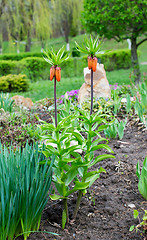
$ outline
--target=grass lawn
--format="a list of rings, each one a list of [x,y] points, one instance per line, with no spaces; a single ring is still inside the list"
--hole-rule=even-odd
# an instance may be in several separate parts
[[[113,39],[110,40],[104,39],[101,48],[102,52],[104,50],[114,50],[128,48],[128,45],[127,40],[120,42],[118,42]],[[55,39],[50,39],[46,42],[46,46],[45,49],[53,47],[56,51],[57,50],[64,45],[66,45],[64,37],[60,37]],[[139,46],[138,50],[140,51],[139,60],[140,62],[144,62],[147,61],[147,41],[145,42]],[[13,41],[10,42],[3,42],[3,53],[16,53],[16,47]],[[79,35],[75,37],[70,37],[69,40],[70,45],[70,49],[71,51],[74,46],[75,48],[75,41],[77,41],[80,46],[84,41],[84,36],[86,35]],[[32,41],[31,51],[34,52],[40,52],[41,50],[41,45],[39,41]],[[24,52],[25,50],[25,45],[23,41],[20,45],[20,52]],[[140,36],[139,41],[144,38],[145,37],[141,37]]]
[[[32,98],[33,101],[36,101],[42,99],[46,97],[51,98],[53,97],[53,82],[49,81],[39,81],[37,82],[31,83],[29,92],[23,93],[12,93],[10,94],[11,96],[16,95],[23,95],[23,96]],[[72,78],[62,78],[60,83],[57,83],[57,97],[59,97],[65,93],[67,91],[76,90],[74,89],[79,89],[84,82],[84,78],[81,72],[81,76],[76,77]],[[119,85],[124,84],[129,84],[130,82],[129,78],[130,74],[132,71],[132,69],[126,69],[128,70],[120,69],[122,70],[118,70],[110,72],[106,72],[107,78],[110,84],[113,84],[118,83]],[[112,49],[112,50],[128,48],[128,44],[127,41],[119,42],[119,43],[114,40],[113,39],[109,40],[104,39],[101,50]],[[49,48],[53,47],[54,49],[58,49],[62,46],[65,45],[65,38],[61,37],[56,39],[51,39],[47,42],[46,46]],[[139,53],[139,61],[140,63],[145,62],[147,62],[147,41],[142,44],[138,47]],[[14,43],[3,42],[3,53],[7,53],[9,52],[13,53],[16,52],[16,48]],[[71,40],[70,41],[70,49],[71,49],[76,46],[75,45],[75,41],[77,41],[80,45],[83,43],[84,39],[84,35],[80,35],[69,39]],[[41,46],[39,42],[35,42],[32,44],[31,51],[34,52],[39,52],[41,48]],[[147,65],[140,65],[141,72],[142,74],[142,79],[143,77],[143,72],[147,72]],[[21,44],[20,47],[20,51],[23,52],[25,44]],[[142,38],[138,39],[141,40]]]
[[[10,96],[19,95],[17,94],[22,95],[25,97],[30,97],[34,102],[41,99],[48,97],[48,98],[52,98],[53,96],[53,88],[54,86],[53,81],[43,80],[42,81],[38,81],[33,83],[31,83],[29,91],[24,93],[11,93]],[[60,96],[65,94],[68,91],[79,89],[84,82],[84,78],[81,74],[81,76],[72,78],[61,78],[61,82],[57,82],[57,97],[61,97]],[[132,69],[126,69],[128,70],[120,69],[122,70],[118,70],[110,72],[106,72],[107,78],[110,84],[114,85],[112,84],[118,83],[118,85],[129,84],[130,84],[129,76],[132,71]],[[147,72],[147,65],[140,65],[142,76],[143,78],[143,72]]]

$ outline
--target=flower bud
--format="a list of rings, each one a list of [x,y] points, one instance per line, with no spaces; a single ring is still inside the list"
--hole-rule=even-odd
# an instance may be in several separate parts
[[[55,75],[55,67],[53,65],[50,69],[50,80],[52,81]]]
[[[88,68],[91,69],[92,67],[92,57],[90,56],[88,56]]]
[[[56,80],[59,82],[61,79],[61,68],[60,67],[56,67]]]
[[[95,56],[92,60],[92,68],[93,72],[95,72],[97,67],[97,58]]]

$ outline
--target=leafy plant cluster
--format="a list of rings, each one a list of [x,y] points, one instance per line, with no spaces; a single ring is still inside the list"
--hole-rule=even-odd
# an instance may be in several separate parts
[[[63,199],[64,205],[63,213],[62,218],[62,228],[64,228],[67,221],[68,224],[69,219],[67,199],[73,193],[78,191],[79,194],[73,217],[75,219],[79,208],[81,197],[86,193],[86,189],[88,189],[100,175],[101,172],[106,172],[103,168],[98,169],[94,171],[91,170],[92,166],[96,165],[99,161],[105,160],[109,158],[114,158],[114,156],[110,154],[103,154],[98,156],[94,159],[94,152],[100,149],[104,149],[111,153],[114,153],[107,144],[108,142],[106,139],[102,138],[99,132],[104,130],[107,126],[103,123],[107,122],[101,117],[96,114],[90,115],[84,111],[75,108],[75,113],[70,114],[69,111],[70,109],[68,105],[66,111],[61,112],[60,116],[58,116],[58,123],[57,127],[50,123],[42,122],[41,129],[48,134],[42,135],[42,140],[45,141],[46,147],[45,151],[43,151],[46,157],[51,157],[53,154],[55,157],[55,161],[53,167],[53,181],[55,185],[57,193],[52,194],[50,197],[54,200]],[[84,157],[79,153],[84,152]]]
[[[14,74],[25,73],[30,80],[35,81],[41,79],[45,79],[43,80],[49,79],[49,69],[47,63],[40,57],[44,54],[42,53],[41,52],[41,56],[38,56],[34,55],[19,59],[20,60],[16,61],[17,58],[12,58],[12,60],[0,60],[0,75],[5,75],[13,73]],[[109,52],[107,52],[103,54],[96,54],[97,58],[101,59],[101,63],[103,63],[104,64],[107,71],[111,71],[115,69],[128,68],[130,67],[131,58],[130,55],[130,50],[125,49],[127,50],[117,50]],[[67,63],[64,63],[62,68],[63,76],[66,77],[72,77],[81,75],[81,69],[85,68],[87,65],[87,56],[82,56],[84,57],[80,57],[76,58],[70,57]],[[19,56],[18,53],[17,56]]]
[[[12,100],[9,96],[9,94],[6,94],[6,95],[2,92],[0,95],[0,111],[3,111],[8,112],[6,111],[11,112],[12,112],[14,101],[15,100]]]
[[[48,198],[48,191],[49,191],[52,178],[52,162],[49,168],[46,162],[43,166],[38,165],[41,161],[45,158],[43,154],[38,152],[38,145],[30,146],[27,144],[23,150],[17,148],[15,151],[11,148],[8,150],[5,146],[3,147],[0,143],[0,187],[1,191],[0,196],[0,240],[13,239],[19,235],[23,235],[24,239],[26,240],[32,231],[38,230],[40,223],[42,213],[43,209],[47,202]]]
[[[25,58],[32,57],[42,57],[43,54],[40,52],[24,52],[22,53],[16,54],[18,53],[13,54],[15,53],[11,54],[13,53],[4,54],[0,55],[0,60],[5,60],[18,61]]]
[[[17,75],[13,74],[11,74],[1,77],[0,78],[0,91],[7,92],[23,92],[28,90],[29,86],[29,81],[27,79],[26,75],[22,74]]]

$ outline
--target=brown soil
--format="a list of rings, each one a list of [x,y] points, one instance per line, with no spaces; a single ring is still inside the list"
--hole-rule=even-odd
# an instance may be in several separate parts
[[[133,218],[133,211],[135,207],[139,212],[140,219],[142,219],[143,213],[143,209],[147,209],[147,202],[141,195],[138,190],[138,179],[136,175],[136,165],[139,160],[141,167],[143,162],[143,161],[147,155],[147,131],[142,129],[138,130],[138,126],[134,125],[128,124],[126,128],[124,136],[122,140],[111,140],[108,145],[114,150],[116,158],[112,160],[101,162],[94,167],[98,168],[101,166],[106,170],[107,174],[101,174],[101,176],[89,190],[87,194],[83,196],[77,218],[75,222],[71,221],[66,227],[64,231],[61,228],[62,201],[52,202],[50,199],[43,213],[41,222],[40,231],[45,231],[57,233],[60,235],[56,236],[44,233],[35,233],[30,235],[29,240],[37,239],[38,240],[50,239],[70,240],[70,239],[85,240],[91,239],[92,240],[134,240],[146,239],[145,234],[141,236],[140,232],[129,232],[130,226],[139,224],[139,220]],[[73,211],[77,197],[75,194],[68,199],[70,218],[72,218]],[[130,204],[134,204],[134,208],[130,208]],[[99,151],[95,154],[98,155]]]

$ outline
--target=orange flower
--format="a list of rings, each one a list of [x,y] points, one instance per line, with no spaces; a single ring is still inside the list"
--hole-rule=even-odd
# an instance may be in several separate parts
[[[55,66],[52,66],[50,69],[50,80],[52,81],[55,75]]]
[[[92,60],[92,68],[93,72],[95,72],[97,67],[97,58],[95,56]]]
[[[60,67],[56,67],[56,80],[59,82],[61,79],[61,68]]]
[[[92,57],[88,56],[88,68],[91,69],[92,67]]]

